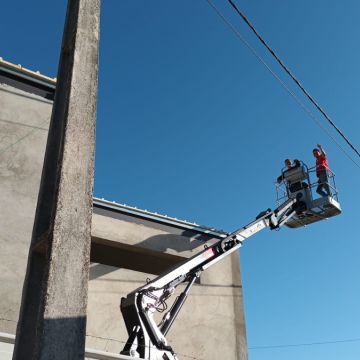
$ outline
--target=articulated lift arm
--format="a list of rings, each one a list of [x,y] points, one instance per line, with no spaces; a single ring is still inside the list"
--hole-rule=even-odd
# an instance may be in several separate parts
[[[122,352],[124,354],[144,359],[159,360],[173,360],[178,359],[171,347],[167,345],[165,337],[186,299],[190,288],[203,271],[240,248],[245,239],[268,227],[272,230],[280,227],[296,213],[298,203],[296,198],[288,200],[273,211],[269,209],[258,216],[254,221],[240,229],[235,231],[216,243],[179,265],[175,267],[127,295],[127,297],[121,299],[121,309],[129,336],[128,340]],[[177,286],[187,282],[185,289],[176,299],[170,310],[166,312],[166,300],[174,293]],[[166,313],[158,325],[153,317],[155,311]]]

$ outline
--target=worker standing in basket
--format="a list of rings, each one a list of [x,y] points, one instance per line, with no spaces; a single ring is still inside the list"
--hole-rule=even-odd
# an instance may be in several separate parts
[[[313,149],[313,154],[316,159],[316,174],[318,178],[318,184],[319,184],[316,190],[317,193],[322,196],[331,196],[331,193],[328,180],[328,173],[329,167],[327,157],[325,152],[321,144],[317,144],[317,148]]]
[[[292,161],[289,159],[285,159],[284,163],[285,165],[285,170],[283,170],[281,175],[277,178],[277,184],[279,184],[285,181],[290,192],[291,193],[293,193],[308,187],[308,183],[297,180],[295,181],[286,180],[286,173],[291,170],[297,168],[301,166],[301,162],[300,161],[296,159]]]

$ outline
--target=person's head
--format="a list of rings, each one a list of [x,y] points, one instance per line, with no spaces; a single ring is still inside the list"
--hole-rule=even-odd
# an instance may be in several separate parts
[[[289,159],[285,159],[284,162],[285,166],[289,169],[293,168],[292,167],[292,161]]]
[[[318,158],[320,155],[320,150],[318,148],[314,148],[313,150],[313,154],[315,158]]]

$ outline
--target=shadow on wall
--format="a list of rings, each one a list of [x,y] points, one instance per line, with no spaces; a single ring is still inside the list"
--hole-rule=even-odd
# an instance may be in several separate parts
[[[194,231],[186,230],[179,235],[170,234],[162,235],[156,235],[149,238],[140,242],[135,246],[137,246],[157,251],[164,252],[168,250],[173,250],[179,253],[187,251],[191,251],[195,249],[200,246],[204,245],[211,237],[205,234],[199,234],[192,232]]]
[[[170,234],[165,234],[152,236],[136,244],[137,247],[143,248],[164,253],[169,250],[175,251],[177,254],[181,255],[181,253],[188,251],[192,251],[197,248],[202,246],[208,241],[214,238],[210,235],[204,234],[200,234],[190,230],[184,230],[180,235]],[[102,276],[110,273],[119,269],[117,267],[109,266],[101,264],[94,264],[90,269],[90,280],[93,280]]]
[[[33,336],[29,337],[28,335],[18,331],[13,360],[22,359],[45,358],[49,359],[53,358],[60,359],[84,359],[85,353],[86,316],[76,316],[78,317],[60,318],[46,319],[38,325],[38,334],[44,334],[43,338],[41,335],[36,338]]]

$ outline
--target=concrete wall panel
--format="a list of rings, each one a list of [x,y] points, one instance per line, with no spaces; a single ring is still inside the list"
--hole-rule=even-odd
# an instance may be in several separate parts
[[[0,85],[0,204],[0,244],[1,248],[0,259],[0,331],[14,333],[21,299],[22,283],[24,278],[38,192],[43,159],[47,136],[47,132],[52,106],[52,102],[42,98],[5,85]]]
[[[31,235],[52,103],[44,98],[0,83],[0,200],[2,205],[0,209],[0,332],[15,333]],[[202,249],[205,242],[212,243],[217,240],[216,236],[201,233],[186,226],[171,224],[148,218],[97,207],[93,219],[92,237],[100,243],[107,241],[116,243],[120,261],[116,267],[93,263],[90,272],[87,332],[87,347],[108,351],[119,352],[122,348],[127,337],[119,307],[121,298],[170,265],[178,263],[192,256]],[[242,294],[238,254],[234,254],[206,271],[201,278],[200,284],[195,284],[186,303],[168,336],[169,342],[182,358],[181,354],[199,359],[247,359],[245,328],[242,299]],[[136,263],[139,259],[142,272],[129,270],[129,268],[139,269]],[[121,258],[129,260],[122,263],[127,266],[121,266]]]

